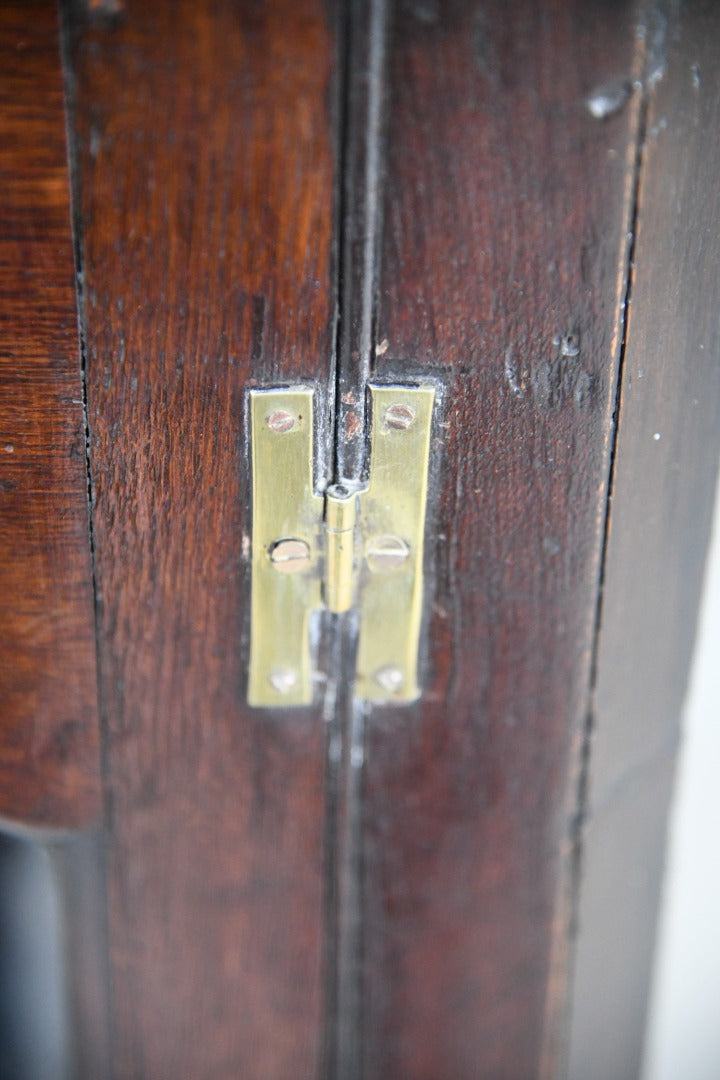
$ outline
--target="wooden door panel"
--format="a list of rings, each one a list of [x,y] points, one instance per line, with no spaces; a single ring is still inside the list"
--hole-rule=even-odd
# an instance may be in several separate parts
[[[429,560],[428,666],[423,700],[408,711],[374,709],[367,722],[364,804],[364,1004],[368,1078],[555,1077],[566,980],[578,772],[588,698],[626,271],[639,101],[629,90],[640,63],[631,6],[508,4],[400,4],[395,9],[389,37],[387,157],[378,295],[376,372],[382,376],[435,375],[445,387],[435,451],[442,462]],[[599,120],[590,105],[611,87],[618,98],[611,115]]]
[[[100,825],[102,804],[84,428],[62,78],[56,5],[37,0],[30,3],[4,3],[0,12],[0,173],[2,180],[0,215],[0,815],[6,822],[53,828],[86,828]]]
[[[249,485],[245,404],[249,386],[308,380],[318,386],[320,444],[329,438],[324,403],[332,375],[334,302],[332,251],[335,160],[333,128],[334,33],[327,8],[319,2],[248,5],[167,1],[69,9],[72,140],[80,226],[98,606],[98,629],[109,829],[109,917],[114,1020],[114,1063],[118,1076],[316,1077],[322,1044],[323,928],[324,730],[319,708],[277,713],[250,709],[245,703],[249,598]]]
[[[665,859],[667,814],[671,799],[685,694],[702,585],[703,563],[710,535],[720,442],[720,370],[716,344],[720,338],[720,293],[718,147],[720,127],[720,8],[710,0],[692,0],[679,6],[661,30],[644,107],[647,113],[638,190],[632,285],[620,407],[593,710],[593,751],[589,761],[587,822],[583,840],[583,876],[578,915],[581,930],[576,959],[569,1075],[575,1080],[636,1077],[642,1065],[645,1020]]]
[[[619,855],[635,861],[647,837],[656,855],[647,894],[656,893],[664,804],[672,770],[671,736],[692,633],[699,556],[708,527],[699,504],[713,482],[707,447],[715,444],[711,352],[715,312],[694,275],[713,281],[713,253],[700,214],[714,179],[712,68],[714,22],[705,0],[694,0],[668,21],[637,3],[429,0],[266,0],[67,0],[60,9],[39,0],[0,12],[0,157],[5,197],[0,213],[0,649],[0,817],[63,829],[83,842],[51,847],[65,906],[67,949],[75,971],[69,1005],[91,1029],[75,1060],[95,1080],[108,1056],[116,1077],[402,1080],[561,1077],[586,799],[638,759],[650,779],[632,792],[636,816]],[[357,613],[317,620],[315,704],[301,710],[248,707],[251,519],[248,391],[257,386],[308,384],[315,388],[317,481],[367,479],[367,379],[436,383],[427,538],[420,701],[391,709],[353,699]],[[667,476],[682,468],[698,478],[682,499],[674,563],[659,532],[637,577],[632,547],[649,505],[661,518],[678,499]],[[617,730],[638,707],[653,650],[636,644],[678,608],[684,615],[663,637],[666,674],[618,756]],[[650,935],[636,932],[635,982],[614,967],[626,1043],[637,1034]],[[606,636],[598,642],[609,481],[619,407],[623,434],[613,465],[618,515],[608,550]],[[110,979],[86,939],[103,937],[97,830],[105,827]],[[590,832],[587,882],[598,875],[597,851],[615,850],[623,802]],[[702,421],[686,440],[646,443],[644,427],[663,408],[669,430],[683,432],[689,394]],[[580,948],[580,991],[595,1003],[603,980]],[[669,566],[675,592],[642,603],[651,574]],[[665,324],[655,318],[655,293],[670,296]],[[693,353],[693,365],[668,367],[673,354]],[[632,641],[624,624],[626,593],[633,605]],[[680,251],[681,284],[664,250]],[[623,912],[639,925],[648,902]],[[584,1056],[577,1025],[573,1068]],[[616,675],[630,704],[617,707]],[[594,720],[601,754],[591,762]]]

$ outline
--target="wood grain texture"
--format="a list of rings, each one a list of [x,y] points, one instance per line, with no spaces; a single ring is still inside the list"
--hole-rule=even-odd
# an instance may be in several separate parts
[[[0,816],[14,823],[62,828],[98,824],[101,812],[97,691],[82,397],[62,83],[56,5],[39,0],[31,3],[6,3],[0,11],[0,448]]]
[[[446,386],[435,446],[438,475],[435,541],[429,540],[429,659],[423,702],[409,710],[373,710],[367,724],[364,820],[364,998],[367,1077],[413,1079],[556,1076],[565,1003],[573,831],[581,738],[587,709],[616,380],[639,101],[629,91],[638,63],[632,7],[573,3],[448,3],[398,3],[389,41],[387,176],[379,292],[377,373],[384,375],[436,374]],[[601,121],[588,106],[588,97],[609,86],[618,102]]]
[[[581,904],[570,1076],[582,1080],[613,1076],[621,1080],[638,1076],[665,845],[665,821],[671,792],[680,719],[693,642],[706,548],[709,538],[720,442],[720,367],[718,363],[720,267],[718,160],[720,156],[720,9],[708,0],[693,0],[667,12],[667,20],[656,23],[639,194],[634,265],[600,633]]]
[[[321,399],[332,380],[334,315],[332,242],[335,168],[333,133],[334,43],[329,12],[319,0],[263,4],[137,1],[112,14],[70,9],[79,208],[82,222],[89,413],[99,603],[102,709],[106,731],[110,828],[109,906],[115,1032],[114,1063],[117,1077],[316,1077],[322,1048],[324,732],[319,708],[282,712],[249,709],[244,702],[250,584],[242,538],[250,533],[245,399],[249,386],[308,380],[319,384]],[[320,441],[326,449],[330,425],[320,410]]]

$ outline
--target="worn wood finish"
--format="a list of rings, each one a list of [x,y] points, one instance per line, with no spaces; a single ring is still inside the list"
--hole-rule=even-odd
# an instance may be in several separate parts
[[[366,403],[366,386],[372,362],[375,309],[375,296],[382,201],[382,134],[386,102],[384,98],[388,5],[387,0],[346,0],[341,6],[344,16],[342,25],[344,52],[342,131],[342,176],[338,242],[340,257],[340,296],[337,386],[336,457],[336,478],[358,480],[362,474],[367,424]]]
[[[665,822],[709,532],[720,443],[720,367],[718,363],[720,268],[718,157],[720,150],[720,9],[709,0],[680,4],[660,30],[649,88],[646,133],[640,180],[633,277],[600,632],[579,931],[570,1070],[576,1080],[612,1077],[624,1080],[638,1076],[665,844]]]
[[[587,707],[624,288],[639,100],[623,88],[638,72],[632,8],[572,2],[473,5],[450,2],[398,4],[391,29],[387,172],[379,295],[377,372],[382,375],[437,374],[447,388],[434,448],[440,467],[435,535],[429,542],[429,660],[422,703],[407,710],[374,709],[367,723],[364,821],[364,1008],[368,1079],[557,1076],[557,1039],[564,1011],[574,815],[581,740]],[[586,99],[609,83],[616,102],[603,121],[594,116]]]
[[[60,52],[55,4],[39,1],[31,3],[6,3],[0,12],[0,396],[0,815],[8,821],[40,826],[71,827],[98,824],[101,811],[96,673],[82,398]]]
[[[109,826],[109,901],[116,1071],[120,1077],[316,1077],[322,1048],[324,733],[320,710],[252,711],[245,703],[250,572],[241,552],[250,527],[245,396],[250,385],[312,380],[323,402],[332,378],[334,311],[332,243],[335,166],[333,137],[334,43],[328,8],[319,0],[254,4],[140,1],[69,10],[76,165],[81,225],[103,717],[106,733]],[[322,408],[317,419],[322,447],[327,452],[329,424]]]

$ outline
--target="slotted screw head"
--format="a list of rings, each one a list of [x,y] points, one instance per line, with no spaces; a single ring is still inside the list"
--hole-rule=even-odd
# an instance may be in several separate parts
[[[270,559],[276,572],[290,574],[306,569],[310,563],[310,547],[305,541],[295,538],[284,538],[275,542],[270,549]]]
[[[400,691],[404,684],[404,678],[402,672],[394,666],[388,665],[378,670],[375,674],[375,680],[382,689],[391,694]]]
[[[411,427],[415,420],[416,416],[415,410],[409,405],[402,403],[395,403],[387,408],[384,418],[386,426],[398,430],[405,430]]]
[[[295,424],[295,417],[289,412],[285,410],[274,410],[267,418],[268,427],[273,431],[277,433],[284,433],[292,430]]]
[[[297,682],[297,673],[291,669],[275,669],[269,673],[269,681],[272,687],[281,694],[287,694],[294,688]]]
[[[409,557],[409,547],[402,538],[390,535],[373,537],[367,545],[366,556],[370,569],[375,572],[381,572],[395,569],[403,565]]]

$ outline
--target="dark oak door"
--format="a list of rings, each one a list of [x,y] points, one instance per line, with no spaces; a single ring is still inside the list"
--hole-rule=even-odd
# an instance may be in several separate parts
[[[638,1065],[677,718],[693,627],[718,440],[717,310],[717,246],[701,225],[719,199],[713,173],[718,131],[718,14],[699,0],[665,13],[643,3],[302,0],[69,0],[60,6],[37,0],[0,11],[3,200],[0,257],[2,724],[0,728],[0,814],[52,847],[64,898],[76,1076],[437,1080],[477,1078],[583,1077],[591,1047],[597,1076],[634,1076]],[[358,613],[319,615],[313,640],[314,702],[305,708],[257,708],[247,705],[252,538],[249,391],[302,384],[314,388],[317,483],[367,478],[368,381],[434,384],[419,700],[402,706],[363,704],[352,693]],[[668,545],[647,545],[647,565],[633,550],[638,489]],[[660,686],[642,741],[631,739],[648,685]],[[612,784],[633,768],[644,785],[642,806]],[[643,866],[631,903],[617,867]],[[667,582],[650,628],[644,615],[658,576]],[[578,910],[582,913],[576,1002],[570,1009]],[[102,855],[100,871],[76,854],[80,839]],[[589,1020],[601,999],[624,1003],[598,1023]],[[623,940],[612,939],[607,912],[624,913]],[[603,940],[613,960],[606,971],[591,943]],[[678,497],[668,475],[696,478]],[[655,657],[668,655],[673,668],[656,677]]]

